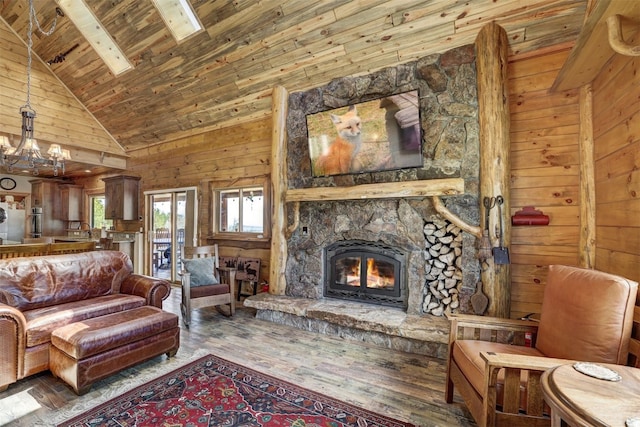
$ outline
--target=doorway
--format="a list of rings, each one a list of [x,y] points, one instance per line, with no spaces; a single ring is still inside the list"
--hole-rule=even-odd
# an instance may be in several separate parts
[[[145,192],[146,204],[147,209],[146,218],[148,234],[146,255],[147,275],[175,282],[180,280],[178,273],[180,265],[181,254],[185,245],[193,246],[195,242],[197,218],[196,193],[195,187],[185,189],[172,189],[150,192]]]

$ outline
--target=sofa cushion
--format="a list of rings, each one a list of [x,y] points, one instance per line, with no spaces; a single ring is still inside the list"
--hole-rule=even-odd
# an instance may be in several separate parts
[[[26,338],[26,346],[30,347],[49,342],[53,330],[65,325],[96,317],[127,310],[145,305],[145,299],[137,296],[122,294],[113,294],[81,301],[77,301],[53,306],[26,311],[23,313],[27,322]]]
[[[194,287],[219,284],[215,276],[214,277],[215,258],[211,257],[203,257],[205,258],[182,259],[182,262],[186,272],[190,273],[190,286]]]
[[[16,258],[0,260],[0,302],[24,311],[75,301],[79,301],[119,292],[122,281],[133,272],[132,263],[127,254],[117,251],[94,251],[74,254]]]
[[[567,266],[551,265],[549,269],[542,305],[536,348],[549,357],[607,363],[626,364],[627,355],[638,283],[621,277],[595,270]]]

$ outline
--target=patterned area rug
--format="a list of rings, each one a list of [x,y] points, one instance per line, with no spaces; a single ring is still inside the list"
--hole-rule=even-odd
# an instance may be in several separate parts
[[[69,420],[59,426],[173,426],[201,426],[338,427],[409,427],[414,425],[371,412],[244,367],[212,355],[208,355],[157,379],[136,388],[91,410]]]

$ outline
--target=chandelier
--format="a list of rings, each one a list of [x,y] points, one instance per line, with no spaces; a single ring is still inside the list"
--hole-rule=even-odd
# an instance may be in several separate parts
[[[27,48],[28,55],[27,70],[27,89],[26,104],[19,109],[22,120],[21,138],[16,148],[11,145],[6,135],[0,135],[0,165],[6,168],[10,173],[17,169],[31,169],[34,176],[38,175],[40,169],[53,169],[54,176],[58,176],[58,171],[65,172],[65,159],[69,159],[69,150],[63,149],[57,144],[51,144],[47,153],[47,157],[43,157],[37,142],[34,138],[34,121],[36,114],[30,103],[31,72],[32,56],[32,34],[33,24],[35,20],[38,30],[47,37],[53,33],[59,16],[64,16],[60,9],[56,7],[56,16],[49,30],[43,31],[36,16],[33,0],[29,0],[29,23],[27,35],[28,39]]]

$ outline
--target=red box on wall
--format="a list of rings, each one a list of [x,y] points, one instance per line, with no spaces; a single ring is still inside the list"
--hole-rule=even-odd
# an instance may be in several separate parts
[[[549,225],[549,216],[542,213],[542,211],[537,210],[532,206],[525,206],[519,211],[515,213],[512,217],[512,225],[516,226],[525,225]]]

